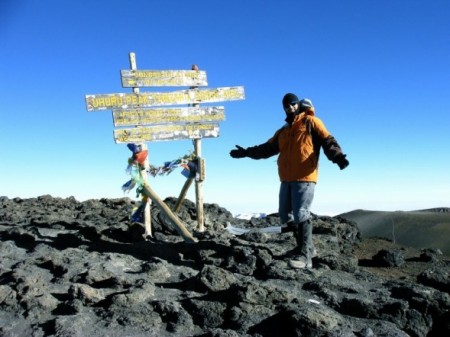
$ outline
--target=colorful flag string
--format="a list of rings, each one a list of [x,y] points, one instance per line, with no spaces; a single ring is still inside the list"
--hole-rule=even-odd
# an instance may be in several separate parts
[[[179,167],[183,168],[182,174],[187,178],[192,178],[196,176],[197,172],[197,161],[194,153],[190,153],[174,160],[164,162],[164,165],[158,167],[151,165],[147,168],[144,166],[148,156],[148,151],[146,148],[145,144],[136,144],[130,143],[126,146],[134,153],[128,160],[128,165],[126,169],[126,173],[131,176],[131,179],[121,186],[125,194],[136,188],[137,197],[142,193],[142,186],[145,182],[142,173],[143,169],[150,175],[154,177],[159,176],[168,175]]]

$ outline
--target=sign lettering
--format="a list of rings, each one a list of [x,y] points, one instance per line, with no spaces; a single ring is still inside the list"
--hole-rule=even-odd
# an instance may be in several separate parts
[[[220,106],[218,107],[194,107],[174,108],[132,109],[113,109],[113,114],[114,126],[141,125],[156,123],[196,122],[206,122],[221,121],[225,119],[224,111],[224,107]]]
[[[122,87],[140,87],[163,86],[206,86],[207,84],[206,71],[194,70],[121,70]]]
[[[185,139],[214,138],[219,136],[219,125],[214,123],[198,124],[190,123],[192,124],[177,124],[159,125],[143,127],[139,127],[126,129],[118,129],[114,130],[114,138],[116,143],[135,143],[153,141],[180,140]]]
[[[148,107],[155,106],[181,104],[190,104],[215,102],[235,100],[240,100],[245,98],[244,87],[223,87],[214,89],[195,89],[166,92],[148,92],[124,94],[110,94],[88,95],[85,96],[87,111],[103,110],[117,108],[126,108],[130,106]]]

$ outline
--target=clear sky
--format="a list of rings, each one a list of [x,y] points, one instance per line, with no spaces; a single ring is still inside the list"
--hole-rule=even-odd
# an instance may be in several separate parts
[[[120,70],[129,68],[129,52],[136,53],[138,69],[169,70],[190,69],[194,63],[207,72],[208,87],[244,86],[247,99],[216,104],[225,106],[226,120],[220,123],[220,137],[202,139],[202,151],[207,167],[206,180],[203,185],[204,203],[217,203],[234,213],[247,212],[277,212],[279,184],[275,157],[264,160],[232,159],[228,152],[237,144],[245,147],[259,144],[269,139],[285,119],[280,100],[286,92],[312,99],[318,116],[337,139],[350,160],[350,166],[342,172],[322,154],[319,179],[312,211],[322,215],[334,215],[357,209],[386,210],[408,210],[450,206],[450,0],[367,0],[279,1],[145,0],[132,1],[88,0],[0,0],[0,195],[25,198],[48,194],[57,197],[73,196],[80,201],[92,198],[114,198],[124,196],[120,186],[129,179],[125,170],[130,153],[125,144],[115,144],[112,134],[114,129],[110,111],[86,112],[85,94],[129,93],[130,89],[121,87]],[[148,143],[151,163],[156,166],[193,151],[192,141],[180,141]],[[150,184],[160,197],[178,196],[185,180],[178,169],[168,176],[150,178]],[[190,188],[188,199],[195,200],[194,187]],[[141,91],[158,91],[157,87]]]

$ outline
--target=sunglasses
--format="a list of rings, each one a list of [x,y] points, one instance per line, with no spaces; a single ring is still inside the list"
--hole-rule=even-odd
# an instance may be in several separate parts
[[[288,108],[289,106],[293,106],[299,103],[298,101],[294,101],[296,102],[292,102],[284,104],[284,108]]]

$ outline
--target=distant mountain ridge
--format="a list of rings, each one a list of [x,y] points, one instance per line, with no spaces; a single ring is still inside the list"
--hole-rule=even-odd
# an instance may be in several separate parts
[[[445,255],[450,255],[450,208],[446,207],[436,208],[412,211],[378,211],[364,210],[360,209],[338,215],[340,217],[357,222],[363,238],[376,237],[383,237],[393,241],[393,242],[421,249],[424,248],[431,248],[440,249]]]
[[[450,213],[450,208],[446,207],[443,207],[439,208],[434,208],[421,210],[415,211],[418,212],[431,212],[446,213]]]

